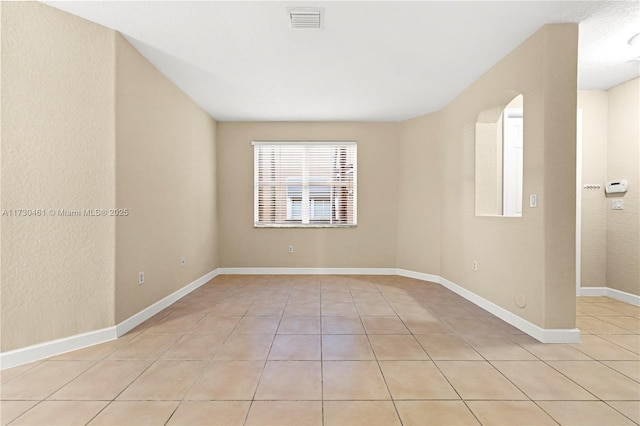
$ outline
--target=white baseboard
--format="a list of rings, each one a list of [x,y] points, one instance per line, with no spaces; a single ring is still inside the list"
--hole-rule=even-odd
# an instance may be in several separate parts
[[[219,268],[219,275],[227,274],[230,275],[397,275],[397,269],[393,268],[298,268],[276,267],[241,267],[237,268]]]
[[[577,296],[604,296],[608,297],[627,303],[637,306],[640,306],[640,296],[636,295],[630,293],[607,287],[581,287],[578,292]]]
[[[219,275],[219,270],[217,269],[201,277],[115,326],[63,338],[5,352],[0,353],[0,370],[18,366],[94,345],[116,339],[186,295],[204,284]]]
[[[208,273],[189,284],[141,311],[116,325],[117,335],[119,337],[125,334],[145,321],[169,306],[178,300],[206,283],[220,274],[220,269],[217,269]]]
[[[459,295],[473,303],[534,338],[543,343],[580,343],[580,332],[578,328],[570,329],[544,329],[532,323],[480,296],[450,281],[445,278],[439,277],[439,283]]]
[[[580,341],[580,333],[578,329],[544,329],[528,321],[458,285],[441,276],[394,268],[219,268],[201,277],[115,326],[1,353],[0,354],[0,369],[10,368],[115,339],[123,335],[162,310],[217,276],[224,274],[247,275],[302,275],[321,274],[344,275],[395,275],[438,283],[540,341],[544,343],[575,343]],[[629,303],[640,306],[640,297],[635,295],[608,288],[583,288],[585,295],[605,295]]]
[[[117,338],[116,331],[116,327],[112,326],[98,330],[75,335],[14,350],[0,353],[0,369],[2,370],[36,361],[80,349],[97,344],[113,340]]]

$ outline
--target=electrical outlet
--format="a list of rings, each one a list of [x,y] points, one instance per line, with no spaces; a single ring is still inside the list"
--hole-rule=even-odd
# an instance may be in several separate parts
[[[288,251],[289,253],[293,253],[294,249],[293,245],[289,245],[288,247]]]
[[[138,284],[140,285],[144,283],[144,272],[139,272],[138,280]]]
[[[186,265],[186,261],[184,257],[182,257],[180,262],[181,266],[185,266]]]
[[[623,210],[624,208],[624,201],[621,199],[615,199],[612,201],[612,205],[611,209],[614,210]]]
[[[472,263],[472,270],[474,271],[478,271],[478,262],[475,260],[473,260]]]

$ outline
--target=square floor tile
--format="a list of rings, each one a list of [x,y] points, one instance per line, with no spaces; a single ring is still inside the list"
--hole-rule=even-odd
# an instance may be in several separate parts
[[[509,338],[500,336],[468,336],[464,338],[469,344],[487,360],[536,360],[537,358]]]
[[[185,398],[187,400],[252,400],[264,367],[264,361],[213,361],[206,368],[189,391]]]
[[[549,364],[566,376],[602,400],[640,400],[640,385],[636,382],[608,367],[596,361],[550,361]]]
[[[300,335],[305,334],[321,334],[321,324],[320,317],[288,317],[284,316],[281,320],[276,334],[296,334]]]
[[[372,291],[362,292],[360,291],[356,292],[352,291],[351,296],[352,294],[353,301],[357,303],[387,303],[387,301],[381,293],[377,292],[377,289]]]
[[[288,303],[284,311],[284,317],[320,317],[320,303]]]
[[[322,323],[322,334],[366,334],[360,318],[342,317],[326,317],[326,316],[321,319]]]
[[[343,426],[347,425],[352,426],[388,426],[401,425],[393,403],[390,401],[326,401],[324,404],[324,426]]]
[[[0,425],[4,426],[27,411],[38,403],[38,401],[0,401]]]
[[[541,360],[591,360],[590,357],[567,344],[542,343],[527,335],[522,335],[518,336],[511,336],[512,339],[526,350]]]
[[[268,317],[249,317],[247,316],[242,319],[234,330],[232,334],[264,334],[271,335],[275,334],[280,322],[280,318]]]
[[[321,360],[321,352],[320,335],[276,335],[275,339],[268,357],[269,360]]]
[[[480,425],[463,401],[396,401],[395,403],[401,419],[404,426],[442,426],[446,425],[469,426],[478,426]]]
[[[152,362],[151,360],[133,360],[129,361],[121,360],[105,360],[99,362],[53,394],[49,399],[60,400],[112,400],[150,366]]]
[[[399,314],[406,327],[414,334],[446,334],[451,332],[450,328],[442,322],[436,319],[423,316],[409,315]]]
[[[222,426],[243,426],[250,405],[250,401],[183,401],[170,419],[167,425],[174,426],[188,426],[199,425]]]
[[[323,361],[323,386],[324,400],[389,400],[390,396],[386,385],[377,362],[373,361]]]
[[[96,361],[46,361],[20,375],[7,383],[2,385],[1,396],[3,400],[40,400],[44,399],[94,365]]]
[[[0,385],[5,384],[9,381],[14,379],[20,375],[33,368],[41,364],[46,361],[37,361],[10,368],[5,369],[0,371]]]
[[[202,361],[157,361],[141,375],[118,396],[117,400],[181,400],[199,376],[207,364]]]
[[[397,317],[380,317],[370,316],[361,318],[367,334],[410,334],[409,330],[405,326],[403,322]]]
[[[619,426],[634,425],[634,423],[603,402],[599,401],[541,401],[537,404],[559,423],[563,425],[572,426],[593,426],[612,425]]]
[[[100,425],[101,426],[142,425],[148,426],[159,425],[164,425],[175,410],[179,403],[178,401],[115,401],[111,403],[88,424],[94,426]]]
[[[322,335],[322,359],[327,360],[371,360],[375,359],[373,351],[369,343],[369,340],[366,335]]]
[[[321,315],[324,317],[336,317],[334,316],[343,317],[358,317],[358,312],[355,303],[347,303],[327,301],[323,301],[321,304]]]
[[[483,358],[469,345],[461,338],[453,335],[428,334],[426,335],[416,335],[415,337],[425,350],[431,359],[436,360],[482,360]]]
[[[169,314],[156,324],[148,328],[144,333],[147,334],[182,334],[188,331],[197,323],[201,320],[201,316],[183,315],[173,316]]]
[[[353,298],[350,292],[322,292],[321,297],[321,301],[326,302],[333,302],[352,303],[354,302]]]
[[[628,350],[637,354],[640,354],[640,335],[605,335],[599,336],[606,340],[622,347]]]
[[[370,335],[369,338],[377,359],[380,360],[427,360],[430,358],[412,335]]]
[[[432,361],[380,361],[380,366],[389,389],[393,398],[397,400],[416,400],[439,399],[448,399],[452,400],[459,399],[459,396],[436,367]]]
[[[322,400],[322,386],[321,363],[318,361],[268,361],[265,366],[254,399],[259,400]]]
[[[496,368],[532,400],[592,400],[596,398],[581,387],[541,361],[495,361],[491,363]]]
[[[227,335],[231,333],[242,317],[238,316],[207,316],[202,319],[192,328],[187,332],[193,334],[216,334]]]
[[[640,424],[640,401],[608,401],[607,404],[633,421]]]
[[[145,359],[156,359],[180,338],[182,334],[143,334],[128,342],[110,354],[106,359],[122,360]]]
[[[13,421],[11,425],[40,425],[47,426],[62,425],[66,426],[77,425],[85,425],[109,403],[105,401],[43,401]]]
[[[599,336],[581,335],[581,343],[571,344],[571,346],[596,360],[640,360],[640,355],[637,354],[626,349]]]
[[[640,383],[640,363],[637,361],[602,361],[602,363],[606,365],[624,375]]]
[[[251,316],[262,317],[281,317],[284,311],[285,303],[283,302],[279,302],[277,303],[254,303],[245,315],[249,317]]]
[[[165,352],[164,352],[160,359],[177,360],[210,360],[221,346],[227,336],[216,334],[186,334]]]
[[[253,401],[245,426],[322,426],[322,401]]]
[[[436,364],[450,383],[462,398],[472,400],[523,400],[528,398],[523,394],[498,371],[487,362],[481,361],[435,361]]]
[[[251,303],[227,302],[216,304],[209,313],[209,316],[244,316],[251,306]]]
[[[364,302],[362,303],[357,303],[356,305],[358,312],[360,316],[390,316],[394,317],[398,315],[396,313],[388,303],[374,303]]]
[[[275,335],[239,335],[230,335],[222,346],[215,355],[214,359],[219,360],[266,360]]]
[[[534,403],[529,401],[466,401],[469,407],[483,425],[503,425],[507,426],[516,425],[528,426],[533,425],[539,426],[548,425],[557,425],[554,420]]]

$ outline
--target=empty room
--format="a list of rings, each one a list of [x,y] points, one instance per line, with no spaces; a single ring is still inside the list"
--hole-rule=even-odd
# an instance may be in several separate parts
[[[0,424],[5,425],[640,425],[640,3],[634,1],[461,2],[457,1],[81,1],[0,2],[1,55],[0,70]]]

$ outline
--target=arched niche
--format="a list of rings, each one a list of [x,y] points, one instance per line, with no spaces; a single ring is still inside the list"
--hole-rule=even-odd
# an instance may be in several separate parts
[[[501,216],[518,217],[522,215],[523,162],[524,132],[523,95],[516,92],[510,92],[505,95],[504,103],[483,111],[478,116],[475,128],[475,211],[477,216]]]

